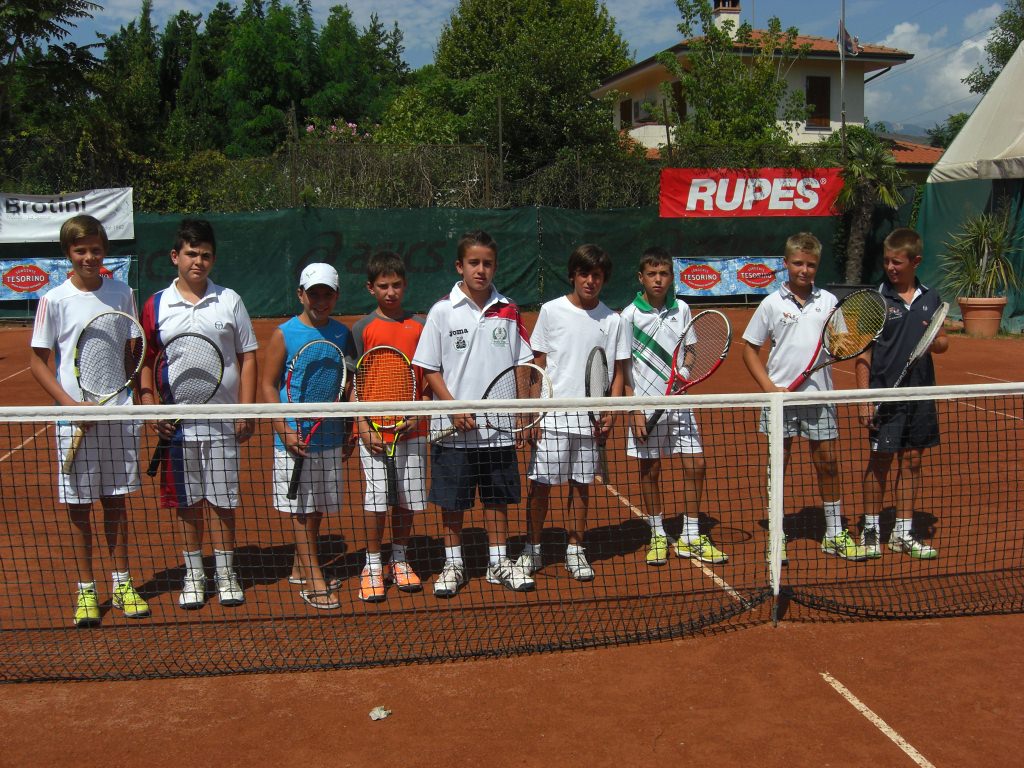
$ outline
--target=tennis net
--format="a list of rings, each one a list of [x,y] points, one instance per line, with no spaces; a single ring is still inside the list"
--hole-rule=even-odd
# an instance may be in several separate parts
[[[345,420],[381,412],[387,405],[279,406],[97,409],[66,494],[117,469],[104,460],[139,437],[138,462],[144,471],[157,438],[137,417],[217,420],[255,419],[255,437],[237,446],[239,487],[230,564],[244,594],[243,603],[218,590],[216,545],[230,550],[230,517],[206,509],[202,553],[208,593],[189,610],[182,607],[189,541],[173,500],[182,501],[194,480],[227,509],[233,504],[224,453],[181,448],[161,479],[141,475],[140,487],[126,496],[128,567],[146,613],[116,594],[118,510],[97,504],[74,520],[60,498],[55,424],[77,415],[71,408],[0,408],[0,457],[5,483],[0,541],[0,681],[136,678],[350,667],[514,654],[650,641],[778,620],[816,620],[834,617],[928,617],[1018,611],[1024,606],[1021,452],[1024,439],[1024,384],[904,390],[883,396],[900,404],[924,402],[934,405],[941,443],[922,452],[920,463],[893,461],[878,508],[877,557],[862,557],[861,537],[871,502],[867,434],[857,418],[867,393],[787,394],[606,400],[598,405],[618,414],[615,428],[599,458],[586,445],[574,471],[545,438],[543,457],[529,444],[510,451],[516,465],[481,446],[453,448],[490,494],[521,493],[507,508],[507,535],[502,534],[501,517],[474,499],[454,540],[436,503],[414,512],[404,558],[422,584],[421,591],[403,591],[391,582],[380,595],[363,590],[368,541],[374,540],[378,516],[366,511],[365,482],[358,450],[325,480],[341,492],[322,520],[316,545],[329,591],[294,583],[298,521],[275,498],[272,418],[320,411]],[[658,466],[630,455],[625,426],[632,410],[659,405],[692,407],[702,451],[665,457]],[[523,583],[530,501],[540,493],[529,474],[584,472],[592,460],[599,474],[592,484],[552,485],[531,589]],[[795,407],[816,412],[824,404],[835,410],[838,439],[821,441],[835,457],[810,453],[807,440],[796,439],[786,468],[784,428]],[[450,481],[457,471],[425,445],[423,467],[409,466],[401,500],[416,508],[415,489]],[[449,598],[434,594],[453,541],[457,541],[466,579]],[[839,495],[841,523],[852,539],[823,550],[829,530],[822,495]],[[551,400],[542,405],[588,428],[593,400]],[[483,403],[405,404],[402,414],[480,412]],[[76,627],[80,585],[95,581],[97,619]],[[686,418],[664,418],[667,439],[692,452]],[[383,529],[382,574],[395,552],[390,522]],[[536,411],[538,403],[487,403],[486,410]],[[513,576],[489,564],[503,556],[518,567]],[[92,565],[81,553],[91,533]],[[580,532],[582,552],[571,545],[572,531]],[[662,508],[661,528],[649,514]],[[594,575],[580,570],[580,553]]]

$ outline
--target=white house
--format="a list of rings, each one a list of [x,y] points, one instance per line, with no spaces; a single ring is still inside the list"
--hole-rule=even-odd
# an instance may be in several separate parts
[[[597,99],[613,93],[616,98],[613,117],[617,130],[628,132],[631,138],[652,151],[667,143],[666,111],[680,110],[685,118],[685,99],[677,80],[654,56],[609,77],[591,94]],[[796,41],[797,46],[809,45],[809,52],[789,69],[786,79],[789,89],[802,91],[812,111],[806,122],[798,124],[793,140],[803,143],[818,141],[839,129],[842,119],[842,104],[840,88],[841,59],[836,40],[817,36],[800,35]],[[862,45],[853,40],[857,55],[847,53],[845,59],[845,101],[847,125],[864,125],[864,88],[867,83],[912,58],[913,54],[885,46]],[[720,27],[730,20],[734,30],[739,26],[740,14],[739,0],[714,0],[715,25]],[[689,42],[685,40],[668,49],[685,65]],[[752,56],[750,48],[735,42],[737,55]],[[660,86],[666,83],[673,83],[673,96],[667,99]]]

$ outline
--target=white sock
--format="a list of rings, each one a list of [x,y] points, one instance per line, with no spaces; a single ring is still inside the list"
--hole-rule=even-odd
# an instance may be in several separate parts
[[[880,531],[880,516],[876,514],[874,515],[865,515],[865,520],[864,525],[865,529],[871,528],[875,528],[877,532]]]
[[[699,521],[697,517],[686,516],[684,519],[684,526],[681,538],[687,543],[696,541],[699,537]]]
[[[451,547],[445,546],[445,558],[446,562],[461,566],[463,565],[463,560],[461,546],[453,546]]]
[[[78,582],[78,590],[81,591],[89,590],[95,592],[96,590],[96,584],[94,580],[89,582]]]
[[[130,574],[128,571],[122,572],[115,571],[111,573],[113,587],[115,591],[120,584],[128,582],[130,579]]]
[[[583,553],[584,548],[580,545],[572,544],[571,543],[567,545],[567,555],[572,555],[574,554],[578,555]]]
[[[652,535],[656,535],[665,536],[666,534],[663,524],[663,515],[648,515],[647,520],[651,528]]]
[[[202,573],[204,571],[202,550],[197,550],[195,551],[186,551],[183,553],[186,570]]]
[[[489,545],[489,563],[493,565],[497,563],[500,560],[505,558],[506,554],[506,545]]]
[[[233,566],[234,550],[225,550],[225,551],[214,549],[215,561],[215,566],[218,573],[232,570]]]
[[[380,552],[368,552],[366,556],[366,568],[371,573],[381,573],[382,569],[382,560]]]
[[[404,562],[406,561],[406,545],[398,544],[393,543],[391,547],[391,562],[395,563]]]
[[[905,538],[909,538],[911,533],[912,519],[908,518],[897,518],[893,532],[893,535]]]
[[[523,553],[532,556],[541,556],[541,543],[534,544],[529,542],[524,545]]]
[[[834,538],[842,532],[841,501],[827,502],[823,502],[825,519],[826,533],[826,538]]]

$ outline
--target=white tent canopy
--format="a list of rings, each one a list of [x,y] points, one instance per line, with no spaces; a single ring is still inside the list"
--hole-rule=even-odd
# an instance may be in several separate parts
[[[1017,49],[957,136],[933,168],[927,179],[928,183],[982,179],[1003,179],[1024,178],[1024,78],[1024,43]]]

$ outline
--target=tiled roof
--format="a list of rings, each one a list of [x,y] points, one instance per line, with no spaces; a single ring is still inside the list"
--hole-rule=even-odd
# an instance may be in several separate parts
[[[904,140],[892,140],[891,143],[893,155],[898,165],[933,165],[939,160],[945,149],[915,143]]]
[[[796,47],[809,46],[810,54],[829,54],[839,58],[837,42],[835,38],[807,35],[797,35],[795,42]],[[858,50],[860,55],[891,57],[906,59],[913,58],[913,54],[895,48],[879,45],[858,43]],[[682,41],[671,49],[673,50],[685,50],[690,42],[702,38],[691,38]],[[754,30],[752,34],[755,40],[766,34],[768,30]],[[738,42],[734,42],[734,48],[740,48],[744,47]]]

